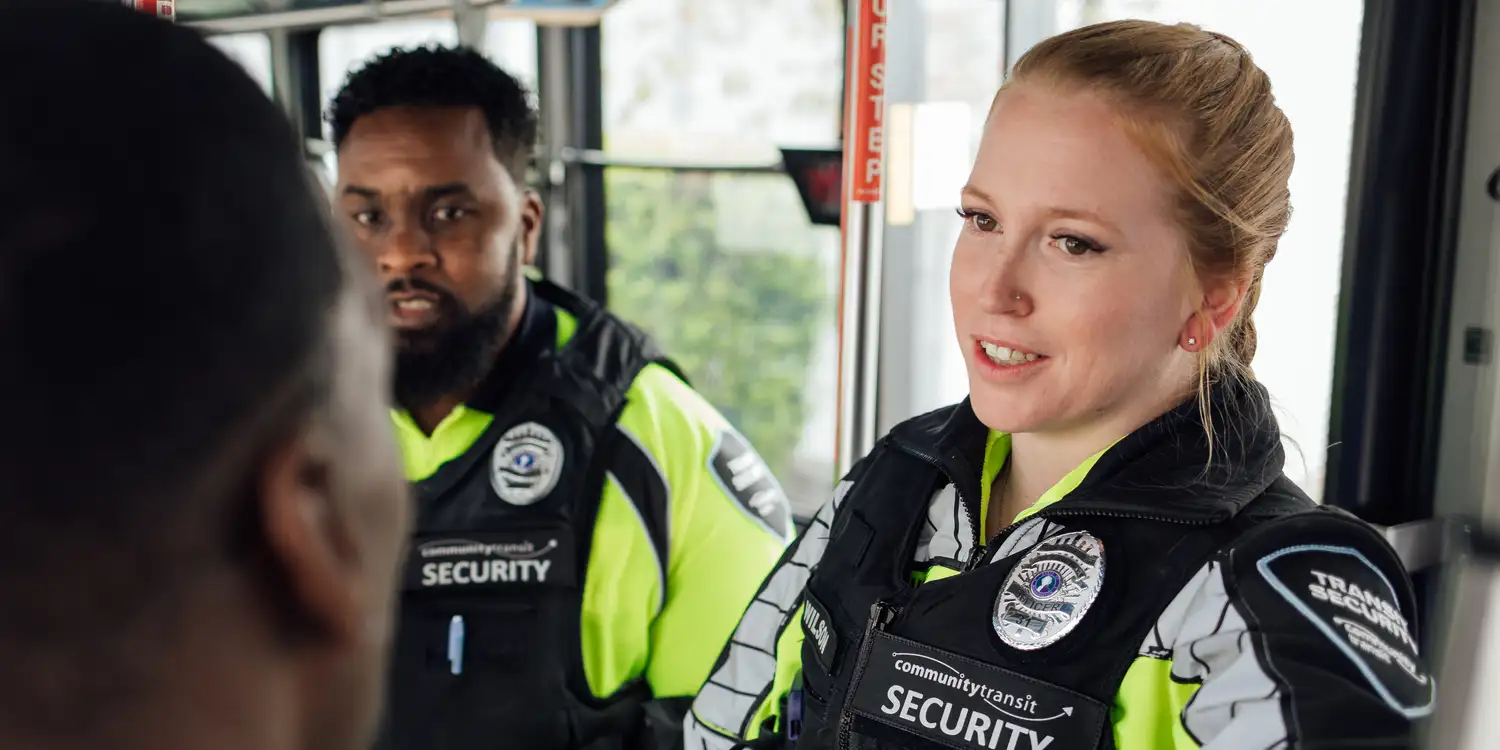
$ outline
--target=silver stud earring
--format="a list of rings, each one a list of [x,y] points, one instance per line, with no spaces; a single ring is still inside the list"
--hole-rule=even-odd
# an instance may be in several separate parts
[[[1197,342],[1195,337],[1189,337],[1187,341],[1188,345],[1195,346]]]

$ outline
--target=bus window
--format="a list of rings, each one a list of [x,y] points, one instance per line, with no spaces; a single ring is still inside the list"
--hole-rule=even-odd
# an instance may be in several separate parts
[[[320,32],[318,40],[318,54],[321,100],[325,106],[343,85],[348,74],[377,55],[393,48],[432,44],[455,45],[459,38],[453,21],[446,18],[415,18],[325,28]]]
[[[672,168],[710,160],[719,165],[767,166],[779,161],[779,146],[834,147],[840,136],[843,29],[840,0],[743,3],[736,0],[632,0],[611,10],[602,23],[604,146],[608,156],[655,162],[659,169],[606,167],[606,232],[609,257],[608,302],[613,310],[649,331],[686,370],[696,386],[760,451],[785,486],[799,515],[811,515],[828,497],[833,481],[834,407],[837,352],[835,331],[839,241],[837,228],[811,225],[791,180],[782,175],[727,169],[713,172]]]
[[[488,20],[483,49],[484,53],[499,66],[516,77],[535,94],[538,85],[537,28],[535,23],[529,20],[508,18]]]
[[[905,419],[961,400],[969,391],[964,361],[953,330],[948,281],[951,255],[962,224],[955,215],[960,189],[966,184],[991,100],[1001,84],[1005,49],[1005,4],[984,0],[936,0],[925,3],[888,3],[886,146],[886,226],[883,276],[879,424],[880,433]]]
[[[243,33],[211,36],[208,40],[229,57],[244,68],[270,97],[274,92],[270,40],[265,33]]]
[[[840,138],[843,61],[842,1],[838,0],[795,0],[772,3],[744,3],[731,0],[633,0],[618,5],[602,18],[601,34],[604,80],[605,149],[613,155],[670,160],[709,159],[772,163],[779,159],[778,146],[834,146]]]
[[[446,18],[421,18],[325,28],[319,34],[319,73],[324,107],[342,86],[348,74],[377,55],[395,48],[434,44],[450,46],[458,44],[459,38],[453,21]],[[482,51],[497,64],[515,76],[534,93],[537,85],[537,28],[530,20],[506,18],[488,20]],[[327,157],[330,171],[335,169],[335,158]]]

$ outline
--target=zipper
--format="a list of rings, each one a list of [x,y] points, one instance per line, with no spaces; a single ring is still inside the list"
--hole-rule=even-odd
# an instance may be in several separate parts
[[[965,567],[964,572],[972,571],[981,565],[988,555],[988,548],[1023,524],[1035,519],[1049,520],[1061,517],[1087,517],[1141,520],[1190,526],[1207,526],[1219,523],[1222,519],[1203,518],[1191,519],[1176,518],[1160,514],[1129,511],[1116,511],[1097,509],[1063,509],[1040,511],[1012,524],[999,532],[990,539],[989,545],[980,547]]]
[[[860,650],[856,660],[856,668],[850,679],[839,717],[839,727],[835,746],[836,750],[847,750],[850,746],[850,739],[852,732],[852,702],[855,690],[859,684],[865,670],[872,647],[872,636],[874,632],[883,630],[889,623],[895,612],[894,608],[882,601],[878,601],[871,605],[871,613],[862,637]]]
[[[1043,510],[1014,522],[994,535],[986,542],[980,539],[984,520],[971,517],[971,529],[972,553],[961,572],[969,572],[977,568],[987,558],[990,547],[1023,524],[1035,519],[1050,519],[1060,517],[1097,517],[1142,520],[1191,526],[1207,526],[1220,522],[1224,519],[1208,518],[1190,519],[1176,518],[1160,514],[1132,511],[1116,511],[1097,509],[1074,509],[1062,508],[1053,510]],[[962,493],[958,491],[958,484],[940,459],[908,445],[892,442],[893,446],[932,465],[940,471],[954,487],[957,500],[965,505],[966,509],[970,507]]]
[[[993,546],[995,542],[1005,537],[1017,528],[1041,514],[1039,512],[1019,521],[1014,522],[999,532],[985,544],[977,547],[975,552],[965,564],[964,572],[968,572],[977,568],[981,562],[988,557],[989,547]]]
[[[959,484],[951,474],[941,459],[904,444],[892,442],[893,446],[932,465],[939,470],[954,488],[956,500],[964,505],[967,513],[971,508],[971,504],[968,499],[959,489]],[[984,520],[978,517],[981,509],[973,507],[970,522],[971,558],[965,564],[965,571],[972,569],[973,561],[984,554],[984,545],[981,536]]]

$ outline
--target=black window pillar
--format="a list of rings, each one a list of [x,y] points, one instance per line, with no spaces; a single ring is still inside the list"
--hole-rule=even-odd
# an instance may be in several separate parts
[[[273,90],[277,101],[289,115],[300,137],[305,139],[322,139],[322,114],[321,87],[318,59],[318,47],[319,29],[297,31],[277,30],[269,33],[272,55]]]
[[[540,182],[546,192],[548,219],[545,224],[539,263],[550,278],[602,304],[607,303],[607,248],[605,242],[604,168],[586,156],[603,148],[601,47],[599,27],[543,27],[539,29],[539,102],[542,118],[542,149],[538,156]]]
[[[1456,213],[1468,92],[1474,6],[1472,0],[1409,2],[1405,0],[1366,0],[1356,104],[1333,389],[1325,502],[1348,510],[1375,524],[1391,525],[1426,518],[1432,514],[1455,240]]]

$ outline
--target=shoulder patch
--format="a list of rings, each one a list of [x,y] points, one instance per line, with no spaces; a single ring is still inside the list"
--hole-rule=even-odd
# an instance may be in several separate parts
[[[1418,648],[1410,627],[1398,605],[1397,593],[1385,575],[1359,551],[1343,546],[1303,545],[1279,550],[1260,559],[1255,566],[1271,587],[1354,663],[1380,697],[1395,710],[1411,719],[1428,714],[1432,706],[1434,685],[1418,656]]]
[[[708,458],[707,468],[726,494],[735,501],[750,518],[781,539],[789,538],[791,525],[789,501],[783,489],[760,456],[742,435],[731,429],[724,429],[719,432]]]

